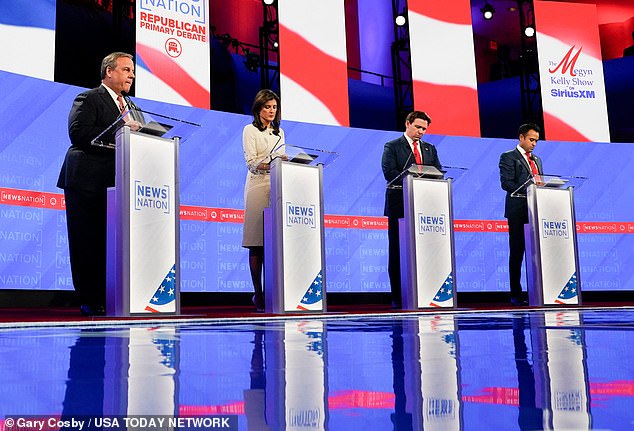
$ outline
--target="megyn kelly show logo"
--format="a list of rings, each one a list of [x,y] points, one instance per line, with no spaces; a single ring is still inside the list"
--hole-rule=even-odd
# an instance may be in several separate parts
[[[576,46],[574,44],[564,55],[559,61],[548,60],[549,70],[550,95],[555,98],[586,99],[594,99],[596,96],[593,88],[596,82],[593,78],[595,73],[593,69],[589,67],[577,67],[577,62],[584,47],[579,47],[575,53]]]

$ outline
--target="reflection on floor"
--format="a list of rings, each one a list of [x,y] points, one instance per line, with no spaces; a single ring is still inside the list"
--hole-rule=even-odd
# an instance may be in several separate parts
[[[239,430],[313,429],[318,430],[622,430],[634,427],[634,308],[590,310],[533,310],[435,314],[431,313],[342,318],[257,320],[246,322],[191,323],[147,322],[138,324],[90,327],[7,328],[0,331],[0,419],[10,415],[107,416],[163,415],[174,416],[234,415]]]

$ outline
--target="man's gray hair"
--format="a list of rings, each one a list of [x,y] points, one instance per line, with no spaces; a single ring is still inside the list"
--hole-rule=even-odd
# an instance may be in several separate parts
[[[101,77],[102,81],[105,78],[107,69],[109,66],[112,70],[116,67],[116,63],[118,58],[125,57],[133,60],[133,56],[130,54],[122,52],[113,52],[105,57],[102,61],[101,68]]]

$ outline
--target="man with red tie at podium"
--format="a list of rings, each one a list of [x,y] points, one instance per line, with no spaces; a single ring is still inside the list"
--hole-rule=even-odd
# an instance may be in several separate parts
[[[431,123],[431,119],[424,111],[413,111],[406,117],[404,134],[398,138],[385,144],[382,159],[382,170],[387,183],[384,213],[388,218],[388,271],[390,282],[392,298],[392,307],[401,309],[401,285],[400,262],[399,233],[398,220],[404,217],[404,204],[402,182],[398,181],[393,183],[401,188],[395,188],[390,184],[412,164],[435,166],[438,170],[442,170],[436,149],[432,144],[421,140]]]
[[[103,148],[92,145],[91,141],[118,119],[128,103],[127,95],[135,77],[133,58],[129,53],[116,52],[104,57],[101,66],[101,86],[82,92],[74,100],[68,119],[68,128],[71,145],[66,154],[57,184],[58,187],[64,189],[67,223],[70,263],[74,288],[79,297],[81,314],[89,316],[105,314],[106,286],[106,230],[107,188],[115,185],[115,151],[111,148]],[[131,118],[123,118],[132,130],[137,130],[142,126]]]
[[[526,188],[528,180],[532,177],[539,181],[539,175],[543,175],[542,160],[532,153],[540,137],[541,129],[536,124],[528,123],[520,126],[518,131],[519,137],[519,143],[514,149],[501,154],[499,162],[500,179],[502,189],[506,191],[505,208],[504,215],[508,222],[509,240],[509,272],[511,304],[515,306],[528,305],[527,301],[522,297],[521,272],[525,249],[524,225],[528,223],[528,209],[526,197]],[[511,196],[516,191],[522,196]]]

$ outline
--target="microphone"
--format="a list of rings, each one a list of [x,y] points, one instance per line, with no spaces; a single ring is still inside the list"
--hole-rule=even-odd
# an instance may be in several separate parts
[[[531,153],[530,159],[534,162],[536,167],[537,167],[537,168],[539,172],[539,167],[537,161],[537,157],[532,154]]]
[[[530,156],[530,160],[534,162],[535,164],[535,166],[538,171],[538,173],[534,175],[534,179],[535,179],[537,185],[544,185],[544,181],[542,179],[542,174],[539,173],[539,167],[537,163],[537,158],[532,153]]]
[[[129,96],[127,92],[122,91],[121,94],[126,103],[126,108],[127,106],[130,110],[131,109],[139,110],[139,109],[134,103]]]
[[[278,131],[277,137],[278,135],[278,138],[276,142],[273,147],[274,150],[278,148],[277,147],[282,137],[282,136]],[[274,132],[273,132],[274,134],[276,133]]]
[[[269,153],[268,158],[269,156],[269,163],[271,163],[273,161],[274,157],[274,152],[276,152],[278,148],[278,145],[282,137],[282,136],[280,133],[277,140],[273,146],[273,147]]]
[[[123,98],[130,113],[132,119],[142,124],[146,124],[146,121],[142,110],[132,101],[127,92],[122,91],[121,93]]]
[[[407,158],[405,163],[402,168],[401,171],[404,171],[408,166],[408,164],[413,154],[414,153],[410,151],[408,158]]]
[[[389,189],[402,189],[402,186],[394,183],[398,182],[401,178],[402,180],[402,175],[406,168],[407,168],[413,154],[413,153],[410,148],[410,151],[408,157],[406,161],[401,169],[401,171],[397,176],[387,183],[386,188]]]

